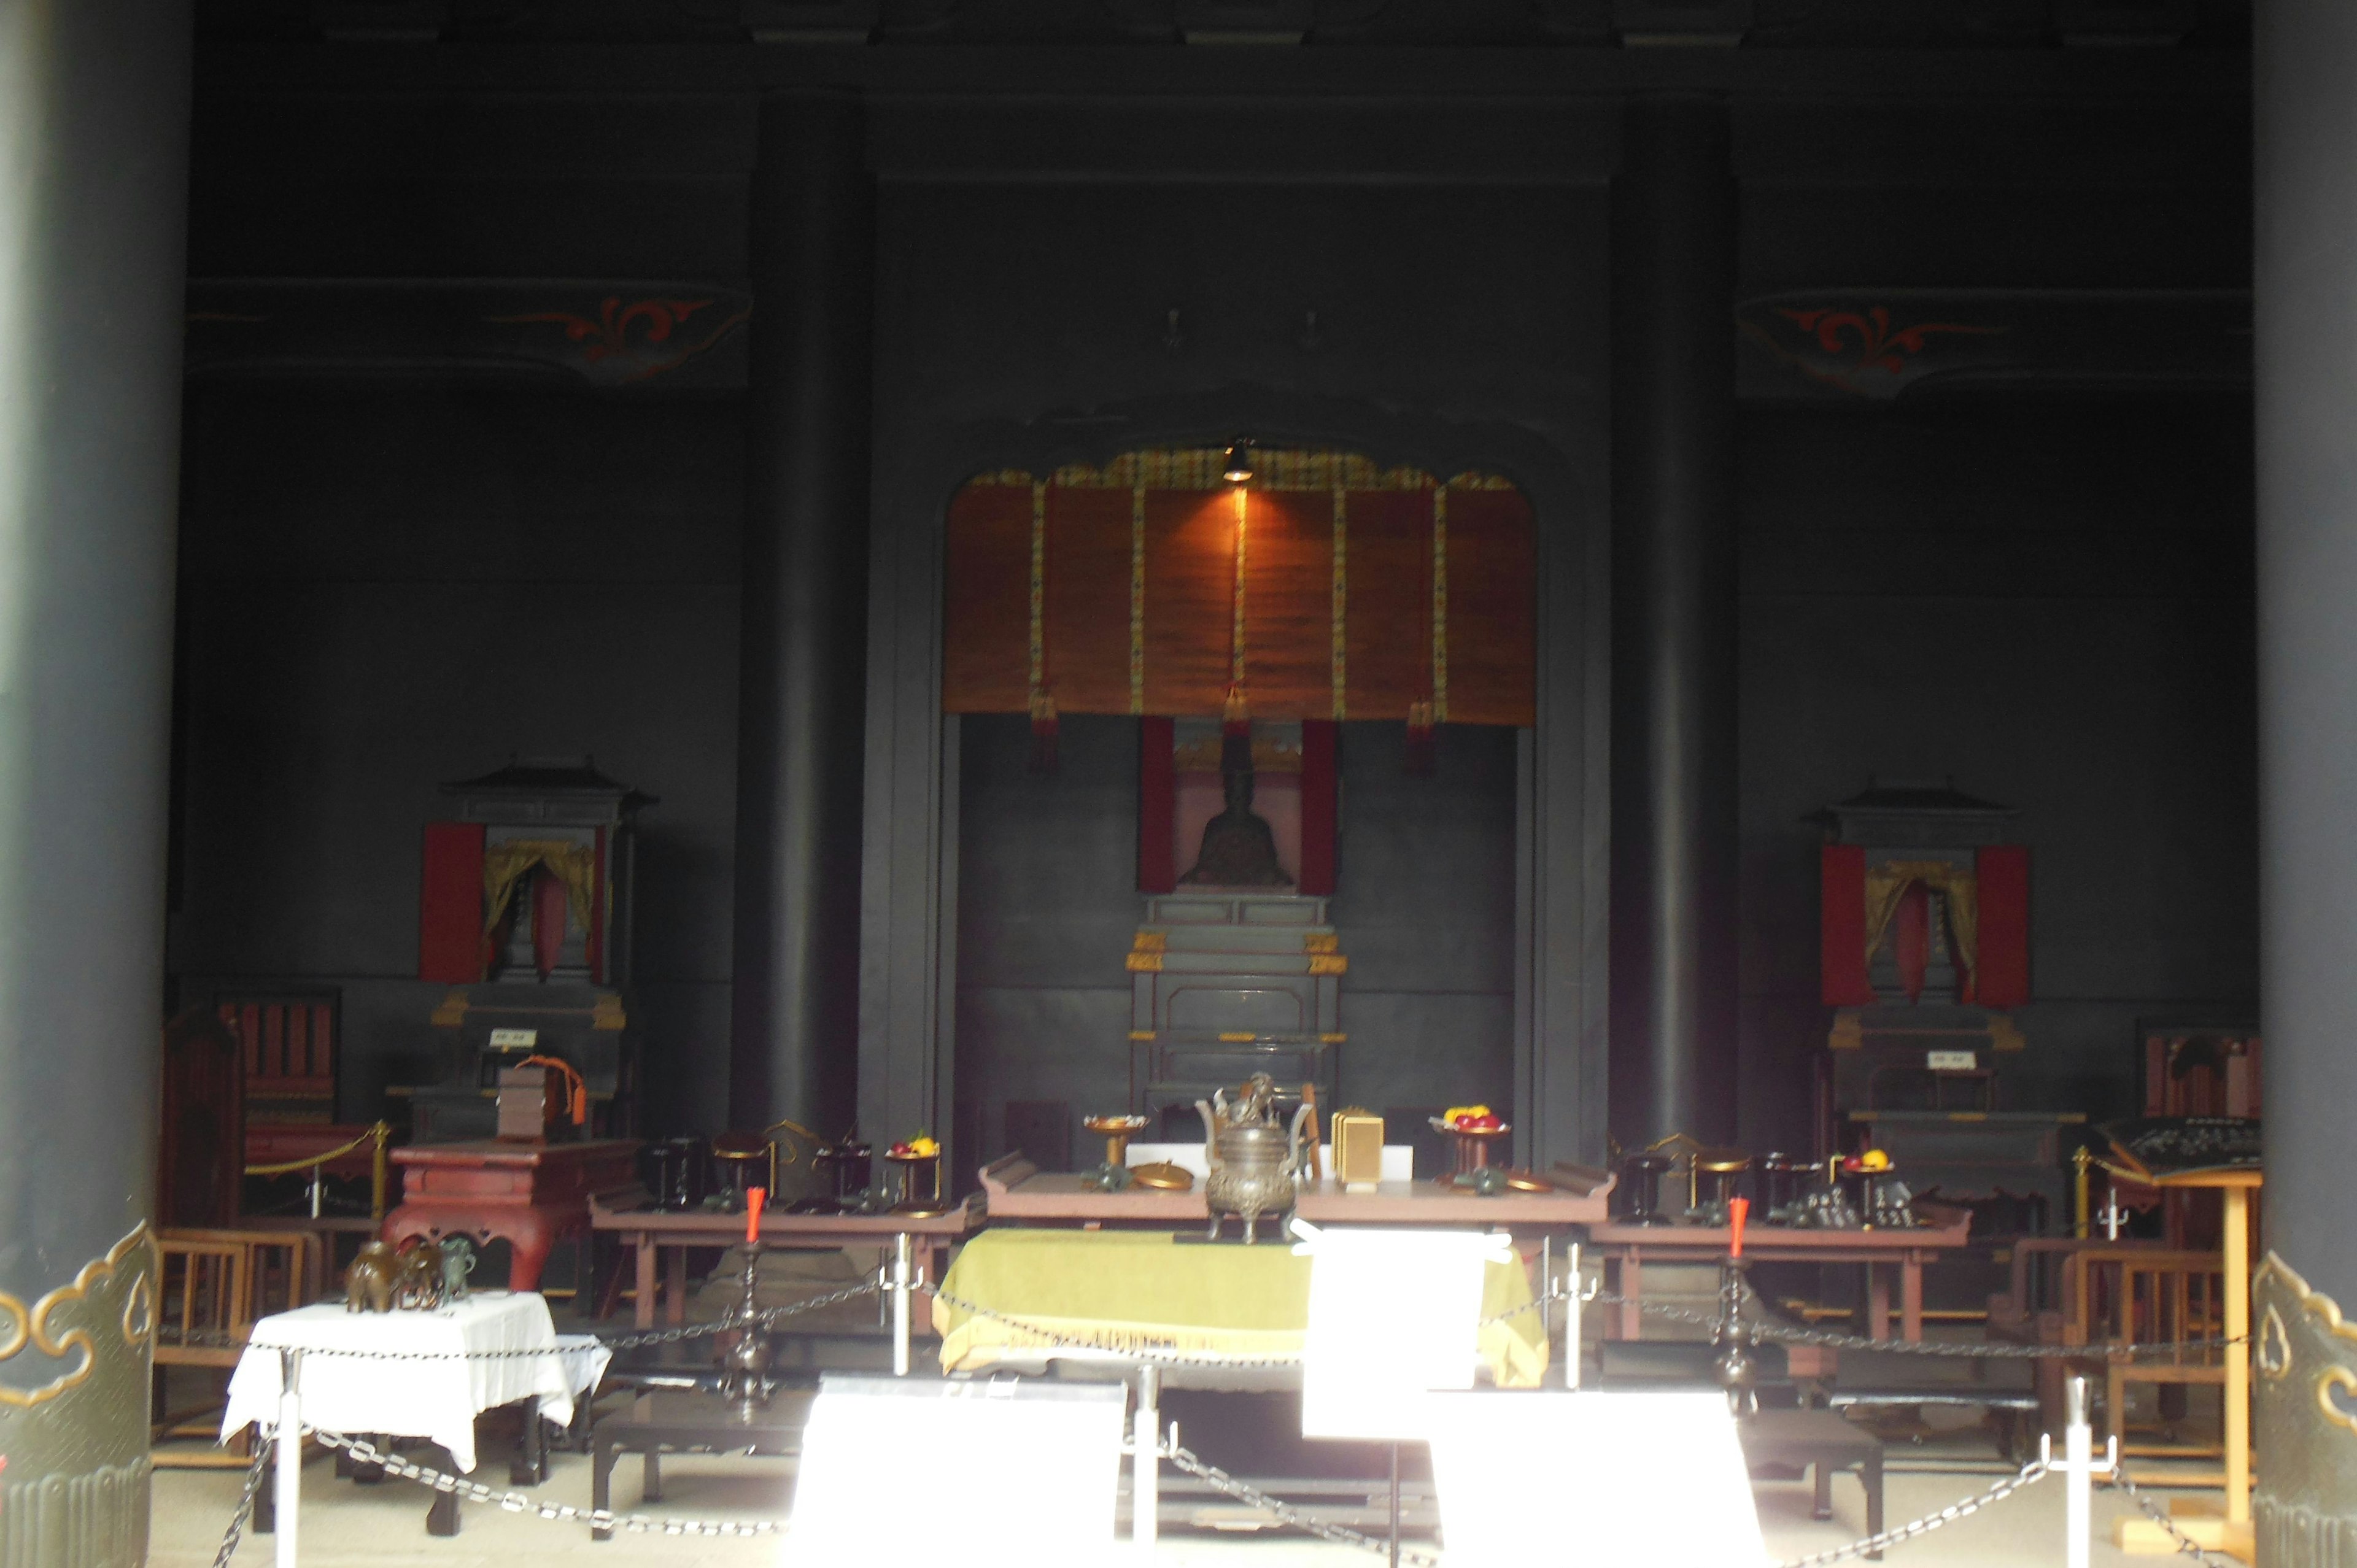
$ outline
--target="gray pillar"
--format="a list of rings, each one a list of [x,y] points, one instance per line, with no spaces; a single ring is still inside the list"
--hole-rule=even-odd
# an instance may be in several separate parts
[[[147,1530],[146,1387],[154,1285],[150,1239],[163,974],[164,871],[189,80],[188,8],[171,0],[0,0],[0,1565],[9,1568],[108,1568],[144,1562]],[[86,1332],[88,1353],[60,1341]]]
[[[1614,1135],[1631,1147],[1675,1132],[1729,1142],[1735,1130],[1736,671],[1733,298],[1736,252],[1736,203],[1725,105],[1704,98],[1632,100],[1623,117],[1623,160],[1613,188],[1613,686],[1611,1103]]]
[[[755,299],[743,562],[731,1119],[748,1129],[788,1115],[822,1133],[840,1133],[856,1094],[868,489],[874,202],[860,104],[846,95],[775,94],[762,102],[751,220]]]
[[[2265,1241],[2255,1323],[2263,1370],[2255,1384],[2260,1477],[2256,1510],[2262,1564],[2347,1563],[2357,1554],[2357,1440],[2325,1418],[2318,1400],[2349,1402],[2319,1381],[2332,1367],[2357,1368],[2346,1338],[2322,1331],[2324,1297],[2357,1314],[2357,1219],[2351,1211],[2349,1153],[2357,1105],[2357,8],[2344,0],[2271,0],[2255,8],[2255,338],[2262,974],[2266,1053]]]

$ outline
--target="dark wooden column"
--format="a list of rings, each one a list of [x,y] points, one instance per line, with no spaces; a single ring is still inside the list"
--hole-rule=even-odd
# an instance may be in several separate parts
[[[755,290],[743,567],[731,1119],[748,1128],[789,1115],[819,1131],[838,1132],[850,1114],[856,1085],[869,448],[874,202],[861,104],[846,95],[785,92],[763,100],[750,222]]]
[[[77,0],[0,8],[0,1563],[8,1568],[130,1568],[145,1560],[148,1520],[146,1391],[155,1285],[150,1236],[163,975],[164,874],[189,85],[188,7],[164,0]],[[87,1334],[88,1351],[44,1352],[48,1340]]]
[[[1634,99],[1624,113],[1622,164],[1613,188],[1612,482],[1614,486],[1611,1098],[1613,1132],[1631,1147],[1674,1132],[1725,1142],[1735,1133],[1736,669],[1733,329],[1736,209],[1725,105],[1701,97]]]
[[[2326,1300],[2357,1313],[2357,1231],[2350,1203],[2352,1124],[2357,1122],[2357,10],[2343,0],[2267,0],[2255,14],[2255,335],[2263,1019],[2266,1044],[2265,1247],[2253,1326],[2263,1369],[2255,1385],[2259,1477],[2255,1505],[2260,1562],[2285,1568],[2348,1562],[2357,1552],[2357,1443],[2319,1403],[2348,1404],[2321,1380],[2336,1368],[2357,1376],[2357,1345],[2324,1330]]]

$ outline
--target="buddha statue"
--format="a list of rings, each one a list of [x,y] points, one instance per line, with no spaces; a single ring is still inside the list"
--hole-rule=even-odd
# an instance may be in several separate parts
[[[1279,865],[1273,832],[1267,821],[1252,811],[1254,789],[1254,771],[1247,768],[1222,769],[1226,809],[1206,822],[1196,865],[1178,879],[1181,886],[1292,886],[1295,879]]]

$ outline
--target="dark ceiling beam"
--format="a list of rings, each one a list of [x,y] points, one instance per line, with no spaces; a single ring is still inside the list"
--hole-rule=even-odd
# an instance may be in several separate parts
[[[1301,96],[1375,96],[1385,100],[1617,95],[1641,91],[1698,91],[1751,99],[1791,98],[1903,103],[1938,97],[2124,99],[2181,96],[2249,97],[2249,55],[2233,49],[1680,49],[1412,48],[1260,48],[1016,46],[763,47],[754,45],[457,43],[418,46],[215,41],[199,48],[199,89],[346,92],[426,91],[714,92],[857,88],[872,98],[969,96],[1118,102],[1155,94],[1236,100]]]

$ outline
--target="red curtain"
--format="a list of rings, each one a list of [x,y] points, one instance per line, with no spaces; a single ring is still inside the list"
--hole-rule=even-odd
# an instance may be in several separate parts
[[[1857,845],[1826,844],[1821,849],[1821,993],[1823,1004],[1832,1006],[1870,1005],[1876,999],[1868,975],[1866,949],[1865,849]]]
[[[1984,1007],[2003,1010],[2029,1001],[2029,862],[2027,846],[2005,845],[1982,847],[1976,854],[1976,875],[1979,897],[1977,1001]]]
[[[459,985],[481,981],[484,972],[483,895],[485,829],[481,824],[438,822],[426,825],[424,843],[419,979]]]

